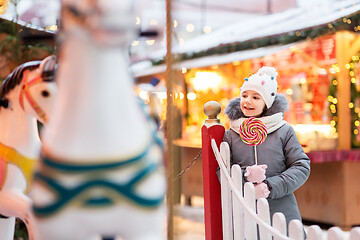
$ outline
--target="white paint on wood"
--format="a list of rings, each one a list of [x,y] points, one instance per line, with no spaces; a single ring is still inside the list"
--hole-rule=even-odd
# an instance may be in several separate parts
[[[230,239],[239,240],[248,239],[246,240],[258,239],[257,232],[257,225],[259,226],[260,238],[262,240],[278,239],[285,240],[300,240],[304,239],[304,231],[303,224],[298,220],[291,220],[289,226],[289,236],[287,236],[287,229],[285,216],[281,213],[275,213],[273,216],[273,227],[270,223],[270,213],[267,199],[255,200],[255,193],[253,184],[249,182],[245,183],[243,192],[243,178],[241,169],[239,165],[233,165],[231,168],[231,174],[229,169],[230,163],[230,150],[227,143],[220,144],[220,153],[214,139],[211,143],[215,155],[221,170],[222,194],[229,196],[222,196],[222,201],[226,202],[230,200],[229,206],[222,205],[223,215],[223,220],[225,214],[226,224],[232,225],[232,228],[228,226],[222,230],[230,229],[231,233],[223,231],[223,239]],[[322,229],[318,226],[314,225],[307,228],[307,240],[324,240],[322,236]],[[327,240],[343,240],[347,239],[342,231],[339,227],[333,227],[327,231]],[[350,240],[356,240],[360,239],[360,227],[355,227],[350,232]],[[257,201],[257,212],[255,208]]]
[[[245,212],[245,238],[248,240],[257,239],[257,232],[256,223],[255,221],[249,213]],[[253,184],[246,182],[244,188],[244,196],[246,204],[249,209],[254,212],[256,211],[255,206],[255,190]]]
[[[257,212],[260,217],[262,220],[270,225],[271,224],[270,219],[270,214],[268,201],[264,198],[260,198],[257,202]],[[259,226],[260,239],[265,240],[272,240],[271,235],[260,223]]]
[[[233,219],[234,239],[237,240],[242,240],[245,238],[244,233],[244,213],[243,209],[239,203],[236,200],[235,196],[233,196],[233,203],[232,201],[233,207]],[[235,185],[237,190],[241,193],[243,192],[242,189],[242,176],[241,169],[239,165],[233,165],[232,168],[232,179]]]
[[[291,239],[298,240],[303,240],[304,238],[304,234],[303,225],[300,220],[294,219],[296,220],[291,220],[289,224],[289,236]]]

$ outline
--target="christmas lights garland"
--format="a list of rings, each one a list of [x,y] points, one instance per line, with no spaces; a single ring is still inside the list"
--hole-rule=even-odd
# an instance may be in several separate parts
[[[331,115],[332,115],[332,119],[330,123],[332,127],[334,127],[336,130],[337,131],[338,120],[337,111],[337,99],[336,95],[337,91],[337,80],[335,76],[333,76],[331,80],[331,83],[329,87],[329,93],[328,100],[330,103],[329,107]]]
[[[360,130],[360,79],[356,79],[355,73],[355,69],[359,68],[358,64],[359,64],[360,60],[359,56],[353,56],[349,64],[346,65],[346,68],[349,69],[349,78],[351,82],[350,87],[350,101],[349,105],[351,117],[351,144],[352,148],[360,148],[360,140],[357,139],[360,133],[359,128]],[[337,105],[338,101],[336,95],[338,82],[334,74],[329,87],[329,93],[328,100],[330,103],[329,109],[332,116],[331,124],[337,131],[338,122]],[[337,64],[332,65],[333,70],[338,68]],[[336,72],[340,71],[339,68]],[[356,85],[359,84],[358,88]]]
[[[360,148],[360,141],[357,139],[359,134],[360,116],[360,86],[358,87],[355,85],[360,83],[360,79],[356,79],[355,72],[355,67],[359,62],[359,56],[353,56],[351,61],[350,62],[346,67],[349,69],[349,73],[351,81],[350,96],[350,101],[349,105],[351,113],[351,143],[353,148]]]

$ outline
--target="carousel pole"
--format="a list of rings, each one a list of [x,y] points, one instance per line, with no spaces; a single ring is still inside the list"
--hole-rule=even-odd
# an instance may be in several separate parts
[[[173,28],[171,11],[172,11],[172,0],[166,0],[166,39],[167,43],[166,66],[166,76],[167,98],[166,123],[166,128],[165,133],[167,145],[166,154],[167,167],[168,179],[167,183],[168,185],[167,195],[168,215],[168,240],[173,240],[173,233],[174,205],[174,167],[175,151],[173,141],[175,138],[174,113],[174,96],[175,98],[174,89],[174,71],[172,68],[173,63],[172,44],[172,34]]]

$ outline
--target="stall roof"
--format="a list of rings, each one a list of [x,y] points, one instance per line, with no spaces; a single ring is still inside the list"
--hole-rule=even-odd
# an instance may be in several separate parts
[[[175,64],[174,67],[175,69],[188,68],[204,67],[213,65],[218,64],[223,64],[236,61],[240,61],[254,58],[258,58],[272,54],[288,48],[294,44],[290,44],[286,45],[281,45],[271,46],[237,52],[227,54],[219,55],[214,55],[190,60],[186,60]],[[166,65],[164,64],[153,66],[152,65],[151,61],[144,61],[132,65],[132,71],[135,77],[139,77],[146,76],[167,71],[166,70]]]
[[[0,23],[3,22],[10,23],[14,23],[21,27],[21,31],[19,33],[19,37],[24,41],[33,41],[50,40],[54,40],[56,33],[53,31],[46,30],[37,26],[24,22],[20,20],[15,20],[5,16],[0,16]],[[3,27],[0,27],[0,32],[7,32],[8,29],[6,29],[7,27],[3,25]]]
[[[286,11],[274,14],[263,16],[251,22],[239,22],[230,26],[223,28],[206,35],[201,35],[195,38],[189,40],[182,45],[174,49],[174,53],[181,53],[198,52],[213,48],[215,48],[225,44],[231,44],[235,42],[243,42],[254,39],[259,39],[288,33],[324,25],[345,17],[352,15],[360,11],[360,0],[347,0],[345,1],[335,1],[331,4],[325,4],[314,6],[310,6],[299,8],[290,9]]]
[[[360,9],[360,0],[337,0],[330,3],[325,3],[313,6],[306,6],[260,17],[256,20],[236,23],[213,32],[209,34],[205,34],[188,40],[182,45],[175,47],[173,51],[180,61],[176,66],[190,68],[207,66],[218,64],[228,63],[237,60],[241,60],[257,58],[274,53],[288,47],[293,43],[304,40],[310,37],[313,38],[323,34],[334,33],[336,30],[345,29],[355,30],[352,28],[360,24],[359,20],[350,22],[345,19],[351,16],[359,17]],[[164,64],[150,68],[148,67],[143,69],[135,64],[133,70],[136,76],[143,76],[164,71],[165,67]],[[160,64],[166,54],[166,50],[157,52],[153,54],[153,61],[158,59]]]

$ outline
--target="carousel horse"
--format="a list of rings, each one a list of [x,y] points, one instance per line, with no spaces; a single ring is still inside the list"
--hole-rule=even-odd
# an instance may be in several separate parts
[[[53,79],[56,63],[56,59],[53,55],[41,61],[33,61],[25,63],[16,68],[0,85],[0,195],[0,232],[2,240],[9,240],[14,238],[15,217],[19,218],[24,222],[28,229],[28,235],[32,240],[31,213],[31,200],[26,194],[28,193],[34,170],[40,150],[41,143],[39,138],[37,120],[46,125],[52,102],[56,93],[56,85]]]
[[[132,13],[132,0],[115,1],[107,0],[63,0],[61,12],[62,25],[59,33],[61,46],[60,51],[60,62],[56,76],[58,87],[58,94],[54,104],[51,121],[44,132],[39,171],[35,174],[31,197],[34,203],[33,207],[37,240],[84,239],[110,239],[119,238],[129,240],[157,240],[166,239],[166,209],[164,201],[166,190],[166,181],[164,172],[163,143],[156,130],[156,126],[144,110],[142,104],[134,94],[134,81],[129,72],[127,51],[129,42],[135,34],[135,19]]]

